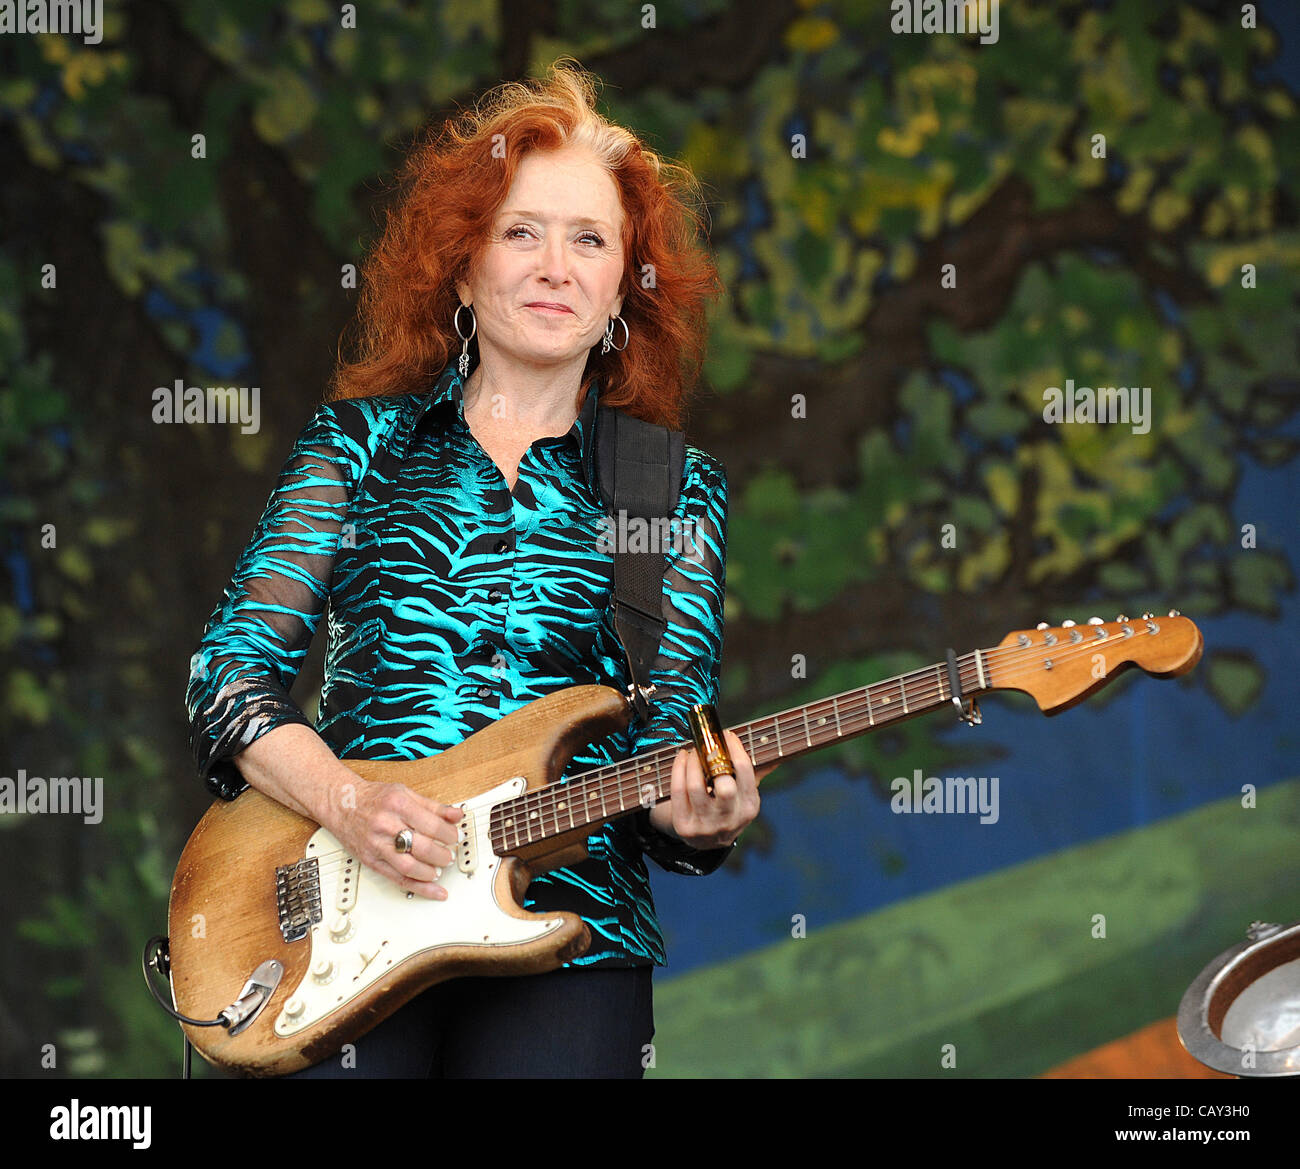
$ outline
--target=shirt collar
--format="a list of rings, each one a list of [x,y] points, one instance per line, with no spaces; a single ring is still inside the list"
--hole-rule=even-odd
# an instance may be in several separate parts
[[[414,425],[416,429],[426,425],[435,417],[444,415],[453,404],[462,419],[464,414],[463,381],[459,374],[457,361],[453,360],[445,368],[419,408]],[[598,378],[593,378],[578,416],[567,435],[576,441],[587,482],[594,492],[599,493],[595,463],[595,425],[598,402]]]

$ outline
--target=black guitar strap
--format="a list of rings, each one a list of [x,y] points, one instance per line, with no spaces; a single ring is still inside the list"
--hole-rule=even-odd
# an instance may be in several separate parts
[[[595,442],[602,501],[615,526],[614,536],[621,537],[620,513],[651,522],[650,537],[666,529],[653,526],[655,517],[667,521],[673,514],[678,500],[684,464],[684,433],[638,419],[613,408],[598,407]],[[651,537],[649,551],[628,551],[619,537],[615,543],[613,618],[616,635],[626,655],[631,685],[629,696],[643,723],[650,720],[649,675],[667,625],[662,608],[666,551]]]

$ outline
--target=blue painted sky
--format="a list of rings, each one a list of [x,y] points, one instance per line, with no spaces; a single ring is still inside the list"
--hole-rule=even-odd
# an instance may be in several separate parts
[[[940,712],[927,717],[936,734],[951,746],[977,739],[1006,751],[1005,757],[941,771],[940,775],[998,775],[1001,819],[990,826],[971,816],[899,815],[868,781],[847,779],[837,768],[822,769],[791,789],[774,791],[763,800],[763,815],[776,827],[776,848],[766,859],[755,854],[706,878],[677,877],[650,866],[673,974],[788,937],[792,914],[804,913],[810,930],[975,876],[1134,827],[1146,825],[1239,792],[1243,782],[1266,786],[1300,774],[1299,681],[1293,668],[1300,631],[1300,601],[1290,595],[1278,622],[1242,615],[1197,621],[1211,649],[1246,647],[1267,671],[1258,705],[1237,720],[1222,710],[1208,693],[1200,667],[1184,680],[1156,680],[1140,674],[1118,680],[1090,702],[1050,718],[1040,715],[1027,696],[989,697],[982,704],[985,723],[973,731]],[[1259,527],[1260,538],[1287,547],[1296,530],[1300,482],[1294,468],[1269,471],[1249,467],[1243,477],[1234,516]],[[1054,624],[1068,615],[1083,622],[1092,612],[1045,614]],[[942,657],[945,633],[935,630],[934,658]]]

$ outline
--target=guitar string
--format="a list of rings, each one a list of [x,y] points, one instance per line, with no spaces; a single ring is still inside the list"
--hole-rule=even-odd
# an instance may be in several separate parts
[[[542,839],[604,821],[609,802],[616,798],[621,806],[615,817],[632,813],[641,802],[640,795],[653,773],[656,795],[666,776],[670,782],[672,763],[678,750],[691,744],[681,743],[661,747],[636,758],[636,775],[621,774],[633,760],[624,760],[591,769],[560,785],[551,785],[487,808],[489,817],[511,803],[522,813],[536,812],[537,816],[528,815],[544,828],[548,817],[556,827],[544,832]],[[838,695],[749,722],[750,747],[761,725],[793,712],[812,717],[816,707],[828,707],[839,712],[840,731],[837,737],[843,737],[846,721],[852,727],[851,737],[864,728],[852,726],[867,717],[867,730],[899,720],[896,709],[871,711],[871,693],[899,683],[900,697],[922,705],[943,698],[947,679],[944,663],[920,668],[858,689],[864,694],[838,703]],[[1025,646],[1017,644],[970,652],[957,658],[963,690],[973,682],[979,689],[976,652],[986,667],[985,673],[993,689],[991,673],[994,667],[1004,679],[1040,670],[1043,650],[1053,650],[1052,661],[1071,659],[1102,647],[1129,642],[1139,637],[1156,635],[1151,629],[1135,629],[1133,635],[1065,643],[1057,647],[1035,644]],[[562,802],[569,804],[581,802],[574,797],[591,795],[593,787],[601,797],[602,817],[560,828],[560,810],[544,807],[548,800],[557,800],[560,794],[571,796]],[[526,841],[517,839],[524,830],[489,824],[489,838],[494,847],[518,848],[533,842],[531,833]],[[347,864],[349,854],[340,848],[317,857],[322,873],[328,875]],[[1007,658],[1034,658],[1034,663],[1021,665]],[[517,836],[513,847],[506,841],[509,835]],[[612,786],[605,782],[613,776],[619,780]],[[630,807],[626,801],[628,793],[635,798]],[[663,802],[667,795],[657,798],[655,803]],[[583,806],[593,804],[589,797]],[[884,719],[873,717],[883,713]]]
[[[656,789],[663,784],[666,769],[670,780],[672,763],[677,751],[690,744],[682,743],[667,747],[661,747],[637,759],[638,778],[619,774],[632,760],[625,760],[592,769],[561,785],[563,793],[555,786],[549,786],[494,806],[489,815],[518,800],[517,811],[537,811],[536,821],[544,827],[548,815],[555,825],[555,831],[547,831],[543,838],[584,827],[589,823],[600,823],[601,819],[561,828],[558,811],[544,808],[546,801],[556,799],[559,794],[578,795],[593,787],[603,788],[602,812],[607,812],[609,798],[617,798],[621,806],[616,816],[633,810],[626,802],[628,781],[633,784],[636,804],[640,804],[639,794],[649,780],[643,777],[654,774]],[[1027,646],[1013,645],[978,651],[982,659],[992,668],[994,658],[1031,657],[1036,660],[1032,666],[1024,667],[1005,661],[996,662],[1000,674],[1006,678],[1040,668],[1039,657],[1044,649],[1056,649],[1054,660],[1073,658],[1101,646],[1120,643],[1096,638],[1090,641],[1070,642],[1057,649],[1040,644]],[[941,665],[922,668],[860,688],[865,692],[878,691],[900,682],[900,699],[905,691],[909,701],[929,702],[937,696],[942,699],[946,675],[937,676],[937,685],[928,678],[929,673],[944,669]],[[515,848],[532,842],[531,834],[527,841],[518,839],[523,830],[512,831],[505,826],[489,827],[491,844],[509,848],[508,835],[516,835]],[[841,735],[846,719],[851,725],[861,721],[864,698],[851,698],[841,706]],[[869,729],[897,721],[896,709],[885,712],[884,720],[871,719],[869,692],[865,697]],[[973,652],[962,656],[969,661],[961,670],[963,689],[973,680],[963,676],[969,671],[975,671],[978,686],[978,673]],[[753,720],[749,725],[751,740],[761,724],[770,721],[774,723],[787,711]],[[817,707],[832,704],[828,697],[792,711],[810,713]],[[1152,634],[1150,629],[1141,629],[1122,641]],[[336,850],[320,859],[333,856],[346,857],[346,850]],[[606,786],[605,781],[611,776],[619,777],[616,785]],[[914,686],[920,686],[920,693],[913,693]],[[667,797],[663,796],[654,802],[660,802]],[[914,679],[910,686],[906,679]],[[565,803],[576,802],[566,798]]]
[[[846,700],[841,706],[837,700],[824,699],[793,710],[796,715],[813,718],[818,707],[840,710],[841,735],[843,731],[842,725],[846,718],[851,722],[862,720],[861,707],[865,701],[869,720],[867,728],[874,728],[876,721],[871,710],[871,692],[887,688],[894,682],[902,683],[899,698],[925,705],[936,699],[942,700],[946,688],[944,684],[946,677],[942,672],[942,666],[930,666],[862,689],[868,692],[864,697]],[[989,661],[990,670],[996,666],[999,675],[1004,681],[1031,670],[1035,672],[1041,668],[1040,658],[1044,649],[1052,650],[1053,661],[1065,661],[1095,650],[1099,646],[1120,643],[1097,639],[1090,641],[1070,642],[1058,648],[1039,645],[997,647],[995,653],[980,651],[982,656]],[[549,799],[557,799],[559,794],[555,788],[544,788],[504,803],[513,804],[520,812],[538,811]],[[618,776],[619,764],[606,765],[592,772],[582,773],[582,780],[576,777],[563,787],[580,791],[584,780],[600,781],[608,772]],[[662,781],[662,769],[667,760],[655,758],[658,752],[650,752],[645,763],[638,763],[637,771],[646,776],[653,772],[657,781]],[[770,721],[775,728],[781,718],[779,714],[755,720],[748,725],[751,749],[754,735],[764,724]],[[885,713],[884,722],[901,721],[897,716],[898,707],[876,713]],[[613,789],[624,803],[626,795],[624,777]],[[1150,634],[1151,630],[1137,630],[1132,636],[1121,638],[1125,641]],[[1026,657],[1034,658],[1032,665],[1020,665],[1012,659]],[[549,811],[558,829],[560,822],[556,813]],[[671,749],[673,756],[680,747],[690,744],[680,744]],[[504,837],[508,829],[503,828],[496,837]],[[516,840],[516,847],[526,842]],[[637,791],[645,785],[637,783]],[[966,658],[973,658],[974,654],[967,654]],[[968,683],[972,680],[965,677],[964,682]],[[797,725],[792,731],[798,734]],[[993,661],[995,656],[1003,660]],[[905,679],[912,679],[910,685]],[[623,761],[624,766],[631,761]]]
[[[671,775],[672,760],[685,743],[660,747],[636,757],[637,776],[628,776],[625,769],[633,760],[621,760],[585,771],[561,785],[571,801],[594,806],[593,794],[601,804],[603,818],[611,802],[619,805],[614,817],[633,811],[626,805],[627,783],[635,784],[636,805],[640,804],[640,794],[652,771],[656,788]],[[555,799],[558,794],[554,786],[504,801],[485,810],[490,816],[508,804],[517,804],[525,817],[547,792]],[[319,855],[318,860],[323,875],[331,874],[347,863],[347,851],[342,849]],[[841,723],[853,724],[855,719],[865,719],[868,715],[856,712],[862,698],[846,700],[841,709]],[[489,826],[489,836],[493,845],[504,844],[509,828]],[[878,689],[904,677],[873,683],[870,689]],[[608,786],[607,779],[618,777],[618,785]],[[323,862],[340,858],[328,868]],[[564,831],[575,830],[583,825],[574,825]],[[539,822],[547,819],[539,813]],[[516,841],[516,847],[526,842]]]
[[[872,696],[868,693],[862,697],[849,699],[842,703],[826,698],[791,710],[797,715],[813,718],[818,707],[823,707],[840,713],[840,738],[844,735],[843,723],[859,723],[853,730],[872,729],[877,725],[884,726],[887,722],[902,721],[898,716],[899,706],[892,707],[888,710],[871,709]],[[1054,662],[1071,659],[1094,650],[1099,646],[1119,643],[1101,639],[1089,641],[1071,642],[1058,648],[1039,645],[995,647],[998,657],[1032,657],[1034,663],[1021,665],[1013,661],[997,661],[996,666],[1000,678],[1007,680],[1017,675],[1040,670],[1042,650],[1053,650],[1052,658]],[[942,665],[926,667],[861,689],[870,692],[888,688],[895,682],[901,683],[899,699],[924,705],[944,698],[946,678]],[[550,799],[558,799],[559,793],[554,787],[547,787],[496,806],[498,810],[510,803],[522,812],[537,811]],[[646,777],[653,771],[657,785],[662,782],[664,764],[671,772],[671,762],[657,757],[665,748],[647,754],[645,763],[638,762],[637,770]],[[587,772],[563,785],[565,789],[577,788],[580,794],[584,785],[582,781],[602,779],[608,772],[618,778],[619,764],[612,764]],[[631,779],[635,787],[634,795],[646,785],[639,778],[623,776],[613,788],[621,803],[625,803],[627,779]],[[762,724],[770,721],[775,726],[785,712],[776,715],[763,717],[748,724],[751,749],[756,732],[761,730]],[[504,826],[494,832],[494,843],[506,843],[505,835],[518,835]],[[560,821],[555,811],[549,811],[550,818],[554,820],[559,831],[570,831],[583,825],[560,829]],[[1150,634],[1149,630],[1135,630],[1132,637],[1122,637],[1125,642]],[[673,757],[681,747],[690,744],[680,744],[669,749]],[[986,661],[995,655],[987,651],[979,651]],[[960,674],[969,668],[978,676],[977,668],[972,661],[971,667],[963,667]],[[868,720],[866,729],[860,726],[864,714]],[[963,677],[963,690],[972,679]],[[799,733],[797,725],[791,729],[796,737]],[[516,841],[515,847],[532,841]],[[819,745],[829,745],[834,739],[829,739]],[[911,685],[905,683],[908,678],[914,679]],[[543,823],[547,816],[540,816]],[[631,761],[623,761],[624,766]]]
[[[1061,647],[1019,646],[996,647],[995,651],[979,651],[986,666],[986,677],[995,666],[1001,677],[1012,677],[1029,669],[1036,671],[1042,667],[1038,659],[1044,648],[1054,650],[1054,661],[1077,656],[1098,646],[1119,643],[1096,639],[1090,642],[1070,643]],[[865,705],[869,719],[868,730],[876,725],[871,716],[882,712],[880,707],[872,708],[871,695],[850,690],[851,697],[833,696],[771,715],[765,715],[744,724],[751,741],[765,723],[777,724],[787,715],[826,719],[816,713],[819,707],[840,714],[840,722],[861,718]],[[942,699],[948,689],[946,670],[942,662],[860,688],[861,692],[884,690],[899,682],[899,700],[923,704]],[[564,785],[568,789],[577,791],[586,780],[601,780],[624,769],[633,760],[624,760],[585,771]],[[964,689],[985,690],[979,683],[979,669],[972,654],[962,655],[970,661],[958,668]],[[557,790],[553,787],[540,789],[506,802],[525,808]],[[992,662],[995,653],[1000,657],[1010,654],[1036,659],[1031,667],[1021,667],[1007,661]],[[662,747],[637,758],[639,771],[651,770],[643,761],[653,761],[658,754],[670,748]],[[1125,643],[1149,632],[1136,630],[1132,637],[1121,638]],[[894,721],[895,708],[884,712],[887,721]],[[690,743],[680,743],[671,748],[672,754]]]

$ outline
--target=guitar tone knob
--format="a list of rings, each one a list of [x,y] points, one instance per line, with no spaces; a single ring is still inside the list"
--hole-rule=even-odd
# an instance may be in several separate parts
[[[345,942],[353,935],[354,927],[349,914],[339,914],[332,921],[329,930],[331,940],[337,943]]]
[[[319,984],[326,984],[334,978],[336,972],[335,965],[332,961],[323,957],[312,965],[312,976],[314,981]]]
[[[284,1009],[286,1016],[291,1019],[295,1019],[302,1015],[305,1010],[305,1002],[300,998],[295,997],[288,1002]]]

